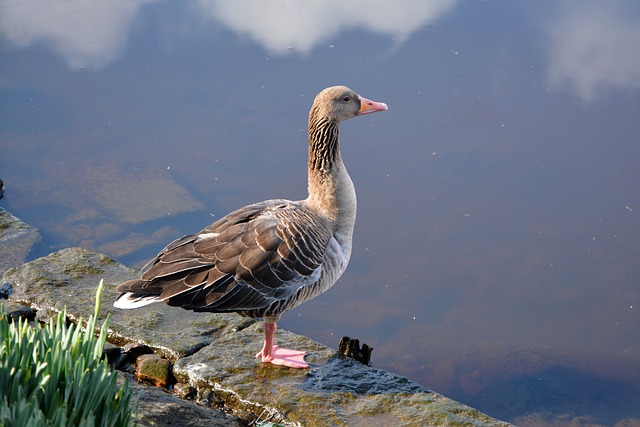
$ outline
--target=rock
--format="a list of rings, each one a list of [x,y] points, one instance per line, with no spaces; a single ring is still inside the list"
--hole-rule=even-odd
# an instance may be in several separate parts
[[[170,368],[170,362],[166,359],[162,358],[155,354],[146,354],[138,357],[136,363],[136,375],[139,380],[151,382],[152,383],[159,387],[167,388],[170,382],[171,375]]]
[[[2,278],[2,283],[10,287],[9,298],[12,300],[35,309],[42,320],[56,315],[66,307],[70,318],[76,320],[82,317],[86,319],[93,314],[97,287],[102,278],[116,281],[129,279],[136,276],[137,272],[114,261],[105,255],[78,248],[68,248],[6,271]],[[108,280],[105,284],[106,289],[102,306],[100,324],[109,312],[109,299],[115,292],[109,292]]]
[[[31,208],[68,213],[61,221],[58,215],[40,218],[41,228],[47,230],[49,237],[57,241],[70,242],[71,246],[98,248],[100,252],[116,257],[127,255],[137,257],[136,252],[146,247],[160,248],[169,240],[179,236],[180,231],[167,225],[167,217],[172,224],[192,215],[201,217],[204,223],[208,223],[210,217],[201,203],[183,186],[177,181],[174,173],[164,168],[150,167],[132,167],[121,162],[117,164],[106,164],[102,159],[96,162],[88,163],[71,168],[63,163],[47,165],[47,176],[36,173],[20,185],[25,191],[30,188],[38,188],[38,196]],[[5,197],[10,195],[7,190]]]
[[[301,336],[280,329],[276,337],[278,344],[291,348],[304,348],[311,351],[307,359],[311,366],[311,370],[296,370],[256,362],[248,348],[259,350],[262,337],[262,326],[257,324],[238,332],[220,337],[215,345],[210,345],[190,356],[179,359],[174,365],[174,375],[178,381],[200,388],[211,388],[225,401],[225,405],[234,410],[247,410],[262,421],[290,425],[319,426],[342,425],[431,425],[508,426],[473,409],[453,401],[401,376],[377,369],[370,368],[352,359],[340,357],[334,350]]]
[[[175,395],[181,398],[190,400],[194,400],[197,395],[197,388],[181,383],[176,383],[173,390]]]
[[[359,339],[352,339],[346,336],[340,340],[338,348],[339,352],[345,356],[353,359],[368,366],[371,364],[371,353],[373,348],[363,343],[362,347],[360,347]]]
[[[29,308],[19,304],[9,301],[2,301],[0,304],[0,309],[5,312],[10,323],[21,318],[30,321],[34,320],[36,316],[36,312]]]
[[[40,235],[37,229],[23,222],[0,207],[0,273],[8,269],[19,265],[23,263],[34,245],[39,240]]]
[[[206,387],[202,387],[198,389],[193,388],[195,391],[196,395],[195,397],[198,403],[208,407],[212,407],[225,408],[224,401],[212,388]]]
[[[74,170],[74,176],[71,181],[77,185],[81,185],[86,195],[92,199],[119,221],[132,224],[136,224],[163,217],[169,214],[175,215],[182,212],[187,212],[202,209],[202,205],[183,187],[177,183],[167,171],[158,171],[150,169],[137,169],[125,168],[114,165],[96,165],[84,169]],[[130,200],[137,200],[131,204]]]
[[[49,189],[48,182],[35,182],[31,185],[38,185],[42,193],[42,201],[51,206],[63,206],[72,212],[67,222],[78,220],[75,225],[83,223],[83,217],[101,215],[106,212],[114,223],[138,224],[173,215],[202,209],[202,204],[192,196],[188,190],[176,182],[172,173],[163,169],[138,167],[134,168],[115,164],[94,163],[75,168],[61,167],[53,167],[48,171],[52,179],[65,188],[65,192],[45,191]],[[88,206],[100,206],[93,212]],[[74,229],[68,229],[72,234]]]
[[[158,427],[165,427],[183,426],[192,427],[246,427],[246,423],[238,417],[224,412],[218,409],[214,409],[185,400],[171,394],[163,389],[144,385],[129,378],[129,384],[133,391],[134,399],[137,403],[137,413],[132,414],[139,427],[153,426]],[[124,377],[120,377],[122,382]]]
[[[95,292],[100,279],[104,277],[106,284],[99,317],[103,319],[110,314],[109,340],[120,345],[127,343],[140,343],[173,362],[173,375],[180,384],[180,388],[206,406],[233,411],[237,418],[209,421],[210,409],[180,399],[167,393],[150,392],[149,397],[140,400],[141,425],[204,425],[204,419],[211,425],[269,424],[316,426],[347,425],[425,425],[508,426],[475,410],[438,394],[401,376],[366,366],[310,339],[281,329],[275,337],[278,345],[310,351],[307,360],[312,367],[307,370],[298,370],[262,363],[253,357],[262,347],[263,323],[231,314],[194,313],[160,304],[154,304],[135,310],[118,310],[111,306],[117,295],[113,284],[137,276],[136,272],[113,261],[104,255],[77,248],[69,248],[6,271],[2,279],[13,289],[9,299],[28,305],[41,312],[59,312],[65,305],[70,319],[86,318],[93,312]],[[165,404],[165,396],[189,404],[174,410],[175,400]]]

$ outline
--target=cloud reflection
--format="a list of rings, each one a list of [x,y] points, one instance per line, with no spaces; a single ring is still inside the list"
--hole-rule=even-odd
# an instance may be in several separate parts
[[[284,54],[293,52],[308,53],[316,46],[342,31],[359,28],[394,38],[397,43],[404,42],[413,32],[452,9],[459,0],[409,0],[402,2],[390,2],[386,0],[312,0],[303,2],[295,0],[264,1],[260,0],[237,1],[215,0],[197,0],[193,6],[205,21],[224,25],[234,31],[247,35],[270,52]],[[18,47],[24,47],[39,43],[45,44],[64,59],[71,69],[100,69],[118,58],[125,49],[129,32],[136,16],[142,6],[159,0],[70,0],[62,1],[40,0],[0,0],[0,30],[5,40]]]
[[[319,44],[342,31],[357,28],[362,28],[372,32],[390,36],[400,43],[406,41],[413,32],[451,10],[459,0],[434,0],[427,2],[423,0],[408,0],[401,2],[393,2],[386,0],[311,0],[302,2],[297,0],[282,0],[266,2],[262,0],[239,1],[235,2],[223,0],[198,0],[199,6],[211,19],[222,22],[234,30],[247,35],[272,53],[285,54],[290,52],[307,53]]]
[[[126,46],[129,29],[141,5],[157,0],[70,0],[62,1],[40,0],[0,0],[0,30],[4,39],[19,47],[25,47],[41,42],[47,45],[57,54],[63,57],[71,69],[87,68],[98,69],[117,59]]]
[[[548,72],[550,87],[557,89],[566,87],[585,100],[593,100],[607,86],[640,88],[640,28],[638,24],[637,3],[615,0],[604,2],[594,0],[586,1],[563,2],[558,18],[548,27],[551,40],[550,62]],[[634,9],[636,13],[624,13]]]

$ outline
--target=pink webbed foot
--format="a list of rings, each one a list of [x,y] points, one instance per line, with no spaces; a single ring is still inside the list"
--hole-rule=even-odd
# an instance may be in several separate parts
[[[273,346],[273,339],[276,329],[276,324],[271,322],[265,322],[264,328],[265,334],[265,340],[263,348],[256,356],[256,358],[260,358],[263,362],[300,369],[309,368],[309,365],[305,362],[304,357],[307,353],[304,351],[299,351],[281,348],[277,345]]]
[[[309,368],[309,366],[304,359],[304,355],[308,354],[304,351],[300,351],[281,348],[277,345],[272,347],[270,355],[264,355],[264,349],[257,354],[256,353],[256,358],[261,358],[263,362],[300,369]]]

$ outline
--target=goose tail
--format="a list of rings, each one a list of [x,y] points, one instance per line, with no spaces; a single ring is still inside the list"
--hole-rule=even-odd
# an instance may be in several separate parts
[[[114,301],[113,306],[120,309],[133,309],[142,307],[154,303],[164,301],[158,295],[154,295],[134,290],[140,286],[135,286],[141,282],[145,282],[140,280],[130,280],[132,281],[125,282],[117,286],[116,290],[124,292]]]

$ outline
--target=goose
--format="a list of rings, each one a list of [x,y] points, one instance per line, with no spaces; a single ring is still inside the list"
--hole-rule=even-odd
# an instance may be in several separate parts
[[[235,312],[245,316],[264,319],[264,346],[256,356],[266,363],[296,368],[309,368],[304,358],[307,352],[281,348],[273,343],[278,322],[282,314],[328,290],[345,271],[352,251],[352,237],[356,216],[356,192],[342,159],[339,143],[339,123],[353,117],[388,110],[387,104],[364,98],[345,86],[334,86],[322,90],[316,97],[309,113],[308,130],[308,198],[298,201],[275,199],[248,205],[232,212],[195,234],[187,235],[172,242],[142,268],[141,278],[120,283],[115,288],[121,294],[113,304],[119,309],[132,309],[159,302],[197,312]]]

